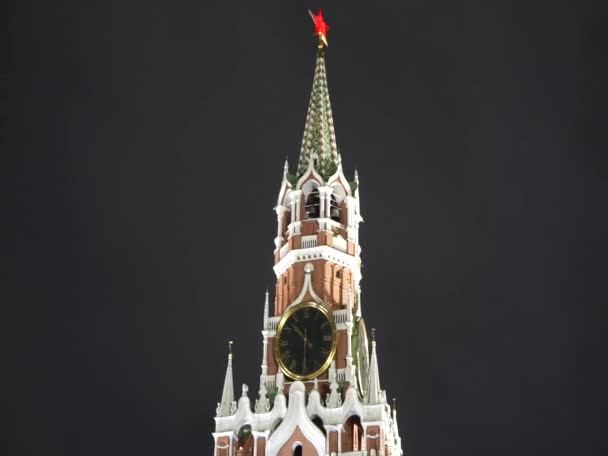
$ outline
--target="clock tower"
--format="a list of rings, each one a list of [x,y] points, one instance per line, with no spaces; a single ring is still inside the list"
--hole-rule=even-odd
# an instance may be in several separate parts
[[[376,345],[372,329],[371,350],[362,310],[361,291],[361,247],[359,243],[359,225],[362,221],[359,202],[359,180],[356,172],[350,179],[345,176],[336,142],[326,74],[327,26],[320,10],[317,14],[311,13],[318,39],[315,71],[298,164],[291,172],[286,161],[275,209],[277,222],[274,255],[274,271],[277,278],[271,314],[270,293],[266,293],[263,312],[261,372],[257,397],[251,404],[247,385],[243,385],[241,397],[235,402],[232,374],[232,349],[229,354],[222,396],[216,410],[214,440],[214,456],[312,456],[337,455],[402,456],[395,406],[390,406],[380,384]]]

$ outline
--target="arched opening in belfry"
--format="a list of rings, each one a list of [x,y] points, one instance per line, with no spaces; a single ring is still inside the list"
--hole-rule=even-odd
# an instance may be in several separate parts
[[[317,188],[310,192],[306,200],[305,207],[305,212],[306,218],[319,218],[320,214],[320,197],[319,192]]]
[[[237,450],[245,453],[249,453],[252,449],[254,440],[252,434],[252,430],[251,425],[246,425],[242,426],[239,430],[237,434],[238,441],[237,442]]]
[[[294,447],[293,456],[302,456],[302,446],[303,445],[299,444]]]
[[[345,423],[343,427],[342,438],[342,451],[362,451],[362,443],[363,429],[361,423],[360,417],[356,415],[352,415]]]
[[[335,194],[331,193],[330,208],[330,217],[332,220],[340,223],[341,221],[341,209]]]

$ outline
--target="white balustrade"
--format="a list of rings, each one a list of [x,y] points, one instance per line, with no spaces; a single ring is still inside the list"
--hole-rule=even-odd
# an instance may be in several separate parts
[[[348,311],[347,309],[343,309],[341,310],[333,311],[334,321],[336,324],[345,323],[347,322],[348,315]]]
[[[277,329],[279,321],[281,317],[280,316],[276,316],[274,317],[270,317],[268,320],[269,330],[274,331]]]
[[[310,235],[306,236],[302,236],[301,241],[301,248],[309,248],[316,247],[317,245],[317,235]]]

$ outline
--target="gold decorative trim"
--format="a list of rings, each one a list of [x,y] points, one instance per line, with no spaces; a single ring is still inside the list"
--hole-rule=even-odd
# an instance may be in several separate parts
[[[319,376],[328,369],[335,356],[337,349],[337,331],[334,319],[332,313],[323,306],[313,302],[304,302],[288,308],[283,315],[280,320],[277,327],[274,344],[274,350],[275,358],[279,367],[285,375],[295,380],[303,381],[312,379]],[[300,375],[290,370],[282,361],[279,343],[280,337],[284,326],[292,314],[305,307],[315,308],[323,314],[329,323],[332,331],[332,346],[331,351],[323,365],[316,371],[306,375]]]
[[[360,396],[361,397],[365,396],[367,387],[369,371],[369,349],[367,332],[364,318],[360,318],[358,325],[357,353],[355,353],[356,365],[357,384]]]

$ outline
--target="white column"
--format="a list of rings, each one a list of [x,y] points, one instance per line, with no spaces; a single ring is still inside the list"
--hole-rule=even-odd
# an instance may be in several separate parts
[[[347,332],[348,336],[347,345],[347,353],[346,358],[347,362],[347,366],[352,366],[352,340],[351,342],[352,335],[353,323],[351,322],[346,322]]]
[[[295,209],[296,207],[296,198],[293,197],[293,194],[290,203],[290,207],[292,215],[291,220],[292,218],[292,222],[294,222],[298,220],[297,218],[297,214]]]
[[[351,198],[347,196],[345,199],[346,205],[347,226],[350,228],[354,227],[353,222],[353,218],[354,220],[353,213],[353,202]]]
[[[323,189],[320,187],[318,188],[319,192],[319,205],[320,203],[319,212],[319,218],[325,218],[325,197]]]
[[[285,227],[283,227],[283,222],[284,214],[287,208],[283,206],[277,206],[275,209],[277,216],[277,236],[275,239],[275,245],[276,249],[280,248],[284,239],[283,234]]]
[[[263,340],[263,356],[261,370],[262,368],[262,375],[266,376],[267,374],[267,357],[268,335],[268,331],[264,330],[263,332],[262,330]]]
[[[284,210],[285,208],[282,206],[277,206],[275,209],[277,216],[277,237],[282,237],[283,230],[282,227],[282,222]]]
[[[347,329],[347,342],[346,365],[346,379],[351,385],[353,381],[354,370],[352,363],[352,333],[353,327],[352,304],[352,293],[349,287],[348,291],[347,302],[347,319],[345,324]]]

